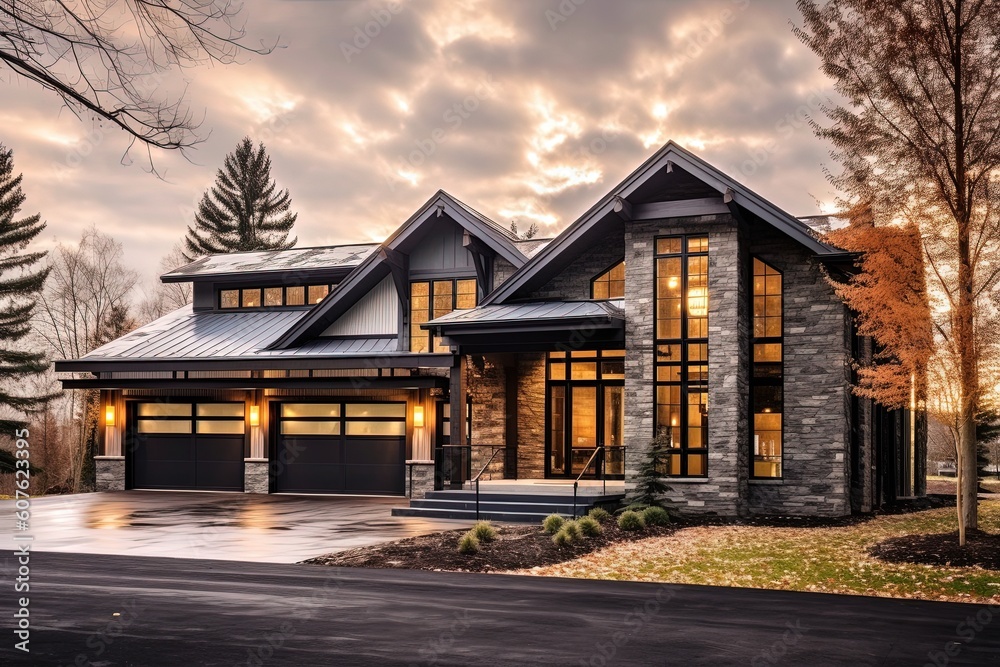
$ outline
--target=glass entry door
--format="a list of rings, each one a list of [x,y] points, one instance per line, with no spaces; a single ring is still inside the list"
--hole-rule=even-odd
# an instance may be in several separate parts
[[[576,477],[584,470],[598,446],[614,447],[623,444],[624,392],[624,354],[619,351],[602,352],[574,352],[570,357],[551,355],[549,364],[547,404],[546,475],[550,477]],[[606,472],[612,475],[624,474],[620,450],[608,452]],[[598,468],[596,464],[588,468],[586,477],[596,476]]]

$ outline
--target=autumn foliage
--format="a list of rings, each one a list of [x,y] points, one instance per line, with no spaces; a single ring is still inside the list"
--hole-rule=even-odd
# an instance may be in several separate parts
[[[872,363],[858,366],[857,393],[890,408],[901,408],[910,404],[915,377],[919,393],[934,344],[920,233],[915,225],[875,226],[870,206],[862,204],[849,211],[850,225],[827,234],[827,241],[850,252],[858,253],[857,272],[842,280],[830,278],[837,293],[856,314],[859,335],[871,337],[876,344]]]

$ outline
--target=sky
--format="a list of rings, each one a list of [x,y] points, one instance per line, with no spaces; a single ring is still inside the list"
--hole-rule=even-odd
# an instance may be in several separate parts
[[[538,224],[542,236],[556,235],[668,140],[676,141],[794,215],[832,212],[836,194],[827,183],[828,147],[814,136],[807,122],[834,93],[815,56],[792,35],[792,23],[798,22],[793,0],[411,0],[246,0],[243,12],[249,44],[280,44],[270,55],[242,57],[240,64],[184,69],[187,103],[200,122],[201,144],[184,154],[155,150],[151,157],[159,176],[150,173],[145,150],[126,152],[130,139],[121,132],[75,116],[52,94],[0,68],[0,142],[14,150],[15,169],[24,173],[25,213],[40,212],[48,224],[41,245],[74,242],[91,223],[123,243],[126,263],[152,282],[162,257],[183,237],[198,202],[225,158],[244,135],[264,142],[272,159],[272,177],[291,193],[299,247],[382,240],[440,188],[501,223]]]

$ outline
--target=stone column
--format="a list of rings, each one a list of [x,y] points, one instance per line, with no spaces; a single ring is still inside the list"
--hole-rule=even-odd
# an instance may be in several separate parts
[[[269,460],[265,458],[249,458],[244,460],[244,491],[247,493],[254,493],[265,494],[269,493]]]
[[[125,460],[124,456],[95,456],[96,480],[96,491],[121,491],[125,490]]]
[[[434,461],[428,460],[406,460],[406,494],[408,498],[424,498],[428,492],[433,491],[435,486],[434,473]]]

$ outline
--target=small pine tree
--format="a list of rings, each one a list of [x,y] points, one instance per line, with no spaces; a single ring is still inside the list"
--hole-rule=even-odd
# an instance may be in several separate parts
[[[510,225],[510,230],[512,234],[522,240],[529,240],[535,237],[538,231],[538,227],[536,223],[532,222],[529,226],[527,230],[523,232],[519,232],[518,226],[516,221],[512,221]]]
[[[38,268],[47,252],[24,252],[30,242],[36,238],[46,226],[37,214],[18,219],[17,215],[25,199],[21,186],[22,174],[14,174],[12,151],[0,144],[0,404],[9,414],[0,417],[0,433],[8,434],[26,425],[24,421],[10,417],[10,412],[22,414],[39,408],[59,394],[33,395],[20,389],[26,386],[26,380],[43,374],[49,366],[43,353],[18,349],[18,344],[29,334],[32,316],[39,296],[49,272],[49,268]]]
[[[652,442],[649,450],[636,478],[636,485],[630,499],[630,506],[661,506],[661,497],[670,490],[668,484],[664,481],[666,464],[669,460],[671,446],[669,430],[662,428]]]
[[[194,229],[189,225],[184,242],[184,255],[188,262],[204,255],[230,252],[289,249],[295,245],[297,238],[287,239],[298,215],[290,211],[291,199],[287,189],[279,191],[270,174],[271,162],[262,142],[254,149],[251,138],[245,137],[234,152],[226,156],[223,168],[217,172],[216,183],[204,194],[196,212]]]

